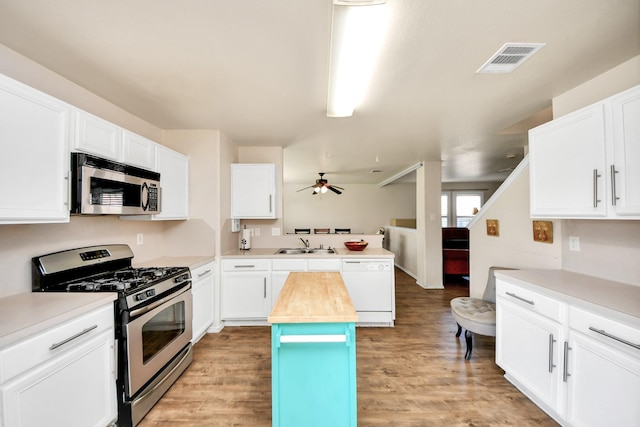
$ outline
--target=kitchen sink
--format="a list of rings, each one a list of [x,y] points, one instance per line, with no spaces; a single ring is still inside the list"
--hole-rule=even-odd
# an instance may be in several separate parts
[[[334,254],[335,250],[331,248],[323,249],[325,248],[280,248],[275,254],[289,254],[287,255],[296,254]]]
[[[335,253],[334,249],[329,248],[327,249],[322,249],[318,248],[316,249],[310,249],[309,248],[308,253],[317,254],[333,254]]]

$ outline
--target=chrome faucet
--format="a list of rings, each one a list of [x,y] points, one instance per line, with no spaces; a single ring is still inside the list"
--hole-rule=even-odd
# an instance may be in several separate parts
[[[304,243],[305,247],[305,248],[309,249],[310,248],[309,241],[310,240],[306,240],[302,238],[299,239]]]

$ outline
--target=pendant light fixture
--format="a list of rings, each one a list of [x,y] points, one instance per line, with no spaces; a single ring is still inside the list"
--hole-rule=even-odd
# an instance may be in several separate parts
[[[333,9],[327,109],[327,117],[345,117],[352,116],[354,109],[361,100],[374,68],[386,32],[387,6],[384,0],[333,0]]]

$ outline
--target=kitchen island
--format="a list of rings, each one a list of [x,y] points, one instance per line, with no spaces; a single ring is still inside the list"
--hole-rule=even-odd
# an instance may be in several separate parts
[[[355,325],[357,314],[339,272],[291,272],[268,318],[268,322],[272,325],[272,426],[357,426]]]

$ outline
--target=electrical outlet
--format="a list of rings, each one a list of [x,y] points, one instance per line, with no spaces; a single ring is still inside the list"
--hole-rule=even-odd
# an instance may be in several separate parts
[[[136,236],[136,241],[137,245],[142,245],[144,241],[143,233],[138,233]]]
[[[572,251],[579,252],[580,250],[580,246],[579,237],[575,236],[569,236],[569,250]]]
[[[280,236],[280,228],[278,227],[274,228],[272,228],[272,234],[270,235],[275,236]]]
[[[255,228],[254,231],[254,235],[256,236],[260,236],[260,230],[259,228]]]

